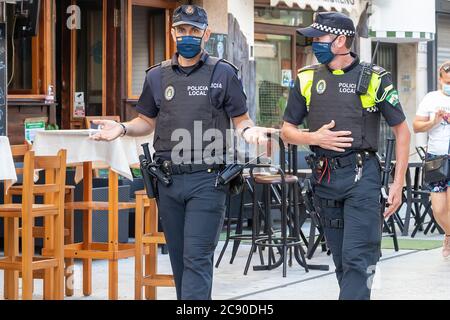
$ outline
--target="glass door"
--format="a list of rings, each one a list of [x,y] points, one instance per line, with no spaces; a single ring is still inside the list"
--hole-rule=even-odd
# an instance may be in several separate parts
[[[75,91],[73,116],[76,118],[87,116],[99,116],[103,115],[103,83],[104,79],[103,68],[103,43],[104,39],[103,34],[103,0],[77,0],[77,5],[79,6],[81,14],[81,28],[76,31],[76,43],[75,58],[76,68]]]
[[[293,72],[292,35],[284,35],[256,33],[255,40],[256,82],[257,125],[268,127],[280,128],[285,108],[290,87],[294,78]]]

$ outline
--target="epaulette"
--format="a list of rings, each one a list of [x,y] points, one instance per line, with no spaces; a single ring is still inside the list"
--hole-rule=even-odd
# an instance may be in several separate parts
[[[159,64],[156,64],[152,66],[145,70],[146,73],[150,71],[150,70],[155,68],[162,65],[160,64],[162,63],[157,63]]]
[[[309,70],[316,70],[322,65],[318,64],[314,64],[312,65],[306,66],[298,70],[298,74],[299,73]]]
[[[225,59],[220,59],[219,63],[220,62],[223,62],[231,66],[235,71],[235,72],[239,72],[239,68],[232,63]]]
[[[388,73],[389,72],[382,67],[377,65],[373,65],[372,67],[372,71],[377,74],[381,76]]]

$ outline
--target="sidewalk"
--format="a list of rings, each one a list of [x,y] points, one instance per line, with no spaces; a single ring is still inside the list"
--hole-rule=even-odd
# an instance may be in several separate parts
[[[316,271],[306,272],[294,262],[293,267],[288,268],[287,277],[283,279],[281,268],[270,271],[254,271],[250,268],[248,275],[244,276],[243,271],[250,246],[243,243],[233,264],[229,264],[231,245],[225,254],[221,264],[215,271],[213,299],[243,299],[256,300],[261,299],[272,300],[276,299],[303,300],[309,299],[328,300],[335,300],[338,296],[338,288],[331,257],[319,251],[309,263],[313,264],[330,264],[330,272]],[[379,265],[379,271],[374,281],[373,299],[450,299],[450,260],[444,260],[441,255],[441,248],[426,251],[402,250],[396,253],[392,250],[383,250],[383,257]],[[81,288],[82,280],[82,272],[81,263],[77,262],[75,269],[75,296],[67,299],[72,300],[83,299],[107,299],[107,279],[108,273],[107,262],[97,260],[93,265],[93,295],[89,297],[83,297]],[[130,258],[119,262],[119,299],[134,299],[134,259]],[[159,288],[158,293],[158,299],[176,299],[174,288]],[[159,268],[161,273],[170,272],[169,255],[159,255]],[[35,285],[36,299],[41,299],[42,281],[36,280]],[[3,296],[3,272],[0,272],[0,295]],[[251,265],[255,265],[260,261],[256,254]],[[220,242],[216,252],[217,257],[224,242]]]

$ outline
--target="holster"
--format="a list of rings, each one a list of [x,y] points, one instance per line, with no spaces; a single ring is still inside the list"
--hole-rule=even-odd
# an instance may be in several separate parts
[[[243,174],[240,174],[230,181],[229,186],[229,191],[231,195],[235,195],[239,194],[244,191],[243,190],[245,182],[245,177],[244,179]]]
[[[156,179],[151,176],[150,175],[147,170],[147,161],[144,156],[140,156],[140,167],[146,192],[148,197],[151,198],[158,198],[157,182]]]

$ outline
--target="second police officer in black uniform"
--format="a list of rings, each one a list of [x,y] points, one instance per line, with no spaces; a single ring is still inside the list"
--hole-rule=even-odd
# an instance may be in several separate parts
[[[380,113],[392,128],[397,140],[395,178],[389,193],[389,206],[385,213],[385,218],[394,213],[401,203],[402,189],[409,156],[410,133],[398,97],[398,93],[393,86],[390,74],[380,67],[374,65],[367,94],[357,94],[357,85],[362,67],[358,57],[350,51],[355,34],[355,28],[351,19],[340,13],[318,13],[313,24],[297,31],[307,37],[313,38],[312,49],[320,64],[309,66],[300,70],[293,89],[290,94],[284,120],[282,135],[287,142],[294,144],[309,144],[315,155],[310,160],[312,166],[317,200],[328,246],[331,250],[336,269],[336,273],[340,289],[340,299],[370,299],[372,277],[380,255],[382,218],[380,204],[381,178],[379,164],[375,154],[378,148],[380,121]],[[296,128],[303,123],[307,116],[310,132],[302,132]]]
[[[155,159],[164,163],[163,169],[172,178],[172,183],[169,187],[158,182],[158,209],[166,239],[176,286],[177,298],[185,300],[204,300],[211,299],[213,272],[213,257],[225,214],[226,187],[217,185],[218,170],[222,169],[226,150],[226,139],[231,119],[237,133],[249,143],[258,144],[267,142],[266,133],[272,130],[254,126],[248,115],[245,94],[236,67],[227,62],[209,56],[204,47],[210,36],[206,11],[200,7],[192,5],[185,5],[177,8],[173,15],[172,35],[177,45],[177,52],[172,58],[148,69],[142,94],[136,108],[139,113],[139,117],[125,124],[116,123],[111,121],[96,121],[103,129],[92,138],[99,140],[111,140],[123,135],[136,136],[144,136],[154,132]]]

